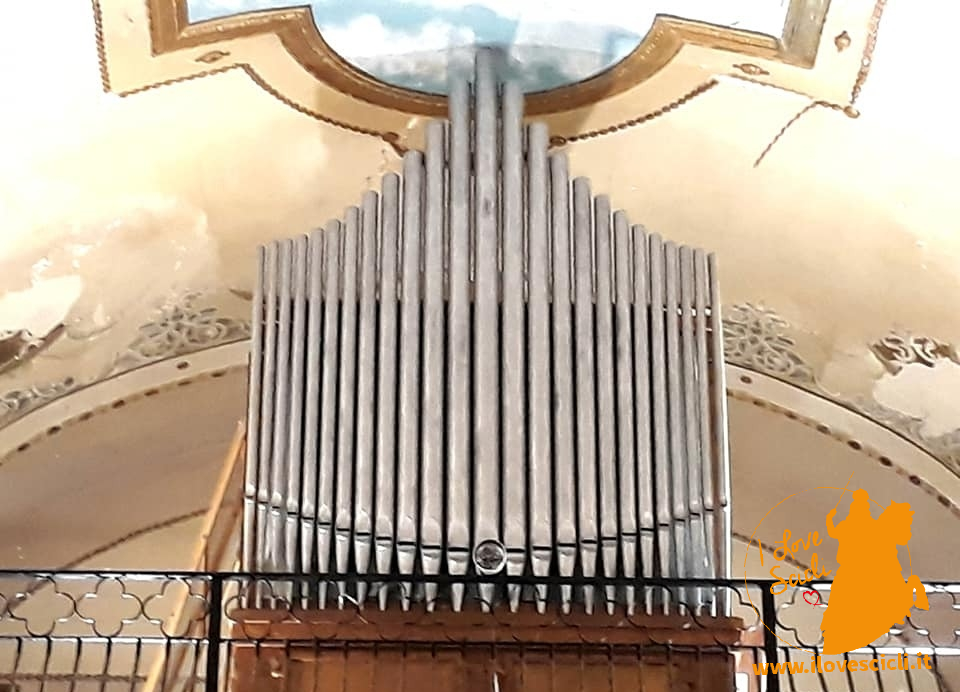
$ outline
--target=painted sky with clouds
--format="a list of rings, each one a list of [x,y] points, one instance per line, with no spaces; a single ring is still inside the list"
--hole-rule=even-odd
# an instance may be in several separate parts
[[[788,0],[652,0],[627,2],[623,0],[555,0],[550,3],[533,0],[484,0],[480,3],[461,0],[317,0],[309,4],[286,0],[188,0],[190,21],[201,21],[243,12],[309,5],[319,30],[333,50],[352,63],[383,80],[409,88],[442,92],[449,78],[469,69],[475,45],[496,45],[502,47],[509,58],[505,70],[531,92],[585,79],[616,64],[640,43],[659,12],[780,36]]]

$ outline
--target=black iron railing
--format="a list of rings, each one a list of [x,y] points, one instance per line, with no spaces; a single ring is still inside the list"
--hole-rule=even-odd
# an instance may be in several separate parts
[[[38,690],[227,691],[237,651],[296,646],[332,647],[337,633],[331,630],[295,642],[268,623],[243,621],[236,616],[241,609],[260,605],[278,611],[272,621],[295,621],[316,604],[321,583],[326,585],[326,607],[340,610],[340,623],[359,622],[378,608],[380,590],[385,590],[388,609],[400,609],[401,596],[410,596],[410,612],[428,618],[422,597],[424,578],[368,577],[369,600],[360,605],[353,591],[340,592],[338,585],[358,575],[265,575],[229,573],[1,571],[0,576],[0,692]],[[819,619],[830,592],[825,584],[796,587],[774,595],[769,581],[654,580],[635,585],[639,607],[631,617],[618,602],[619,627],[646,627],[643,610],[685,616],[687,629],[711,628],[724,607],[743,624],[740,636],[695,644],[653,640],[641,645],[593,641],[586,635],[566,648],[618,660],[635,656],[641,680],[645,654],[654,651],[669,659],[725,652],[734,656],[739,691],[812,690],[854,692],[960,692],[960,584],[927,584],[930,609],[914,613],[867,649],[827,659],[832,665],[809,670],[820,645]],[[582,603],[568,616],[555,607],[543,617],[569,618],[570,627],[583,626]],[[491,623],[509,621],[506,599],[489,605]],[[519,658],[535,654],[536,644],[496,644]],[[808,666],[805,672],[758,675],[759,666]],[[548,588],[580,587],[597,581],[552,578]],[[506,579],[457,577],[456,582],[497,584],[504,594]],[[443,591],[455,578],[429,577]],[[373,636],[370,641],[352,641],[352,647],[384,645]],[[889,669],[874,670],[869,661],[884,659]],[[452,640],[442,645],[456,651],[466,645]],[[510,584],[524,583],[524,578],[510,577]],[[529,579],[528,588],[544,581]]]

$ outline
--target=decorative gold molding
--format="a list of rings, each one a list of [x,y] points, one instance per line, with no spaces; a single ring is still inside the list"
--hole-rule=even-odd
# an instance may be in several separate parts
[[[310,118],[341,129],[382,140],[399,154],[421,145],[423,117],[444,114],[444,97],[388,85],[347,63],[324,42],[307,8],[264,10],[191,24],[185,0],[93,0],[104,89],[123,96],[240,70],[271,97]],[[663,116],[719,78],[733,76],[779,90],[803,95],[819,105],[846,102],[854,79],[862,65],[858,53],[835,51],[833,37],[853,27],[866,25],[876,0],[856,0],[830,5],[829,0],[792,0],[781,39],[660,15],[639,47],[620,63],[595,77],[573,85],[527,95],[526,114],[547,119],[553,130],[569,141],[615,133]],[[664,90],[675,99],[665,104]]]
[[[361,127],[329,117],[324,114],[304,106],[285,96],[260,76],[252,66],[242,63],[205,70],[195,74],[151,84],[121,93],[120,96],[130,96],[179,83],[200,79],[236,70],[242,71],[259,87],[271,96],[292,109],[313,119],[343,130],[380,139],[392,148],[398,156],[402,156],[409,149],[401,143],[399,134],[391,131],[380,131]]]
[[[102,87],[105,93],[111,91],[109,72],[106,57],[106,50],[103,26],[103,14],[100,5],[100,0],[91,0],[92,9],[94,21],[94,35],[97,53],[98,64]]]
[[[635,127],[663,116],[686,104],[717,86],[719,82],[715,79],[711,79],[696,87],[680,97],[657,109],[626,121],[597,130],[588,131],[566,136],[560,135],[551,136],[550,141],[551,146],[562,146],[569,143],[596,138]]]
[[[881,21],[886,5],[886,0],[876,0],[867,30],[867,36],[865,46],[861,57],[861,61],[857,76],[851,89],[850,100],[850,106],[855,105],[869,74],[872,63],[872,58],[876,45]]]
[[[609,70],[582,82],[527,96],[526,113],[533,116],[580,108],[624,92],[653,76],[673,60],[684,46],[690,45],[807,68],[814,65],[830,0],[791,0],[783,37],[779,38],[662,15],[657,17],[650,32],[630,55]],[[354,98],[383,107],[416,115],[439,117],[446,113],[446,99],[441,96],[416,92],[387,84],[361,71],[339,56],[323,39],[308,7],[255,12],[195,23],[189,22],[187,0],[147,0],[150,18],[152,47],[154,54],[163,54],[261,34],[274,34],[296,61],[317,79]]]
[[[95,29],[94,33],[102,88],[106,92],[114,92],[121,97],[127,97],[163,87],[225,73],[234,70],[241,70],[258,86],[272,96],[293,109],[316,120],[347,131],[378,138],[392,147],[398,155],[402,155],[407,149],[400,144],[400,136],[394,132],[380,131],[356,126],[330,117],[287,98],[261,77],[251,65],[244,63],[236,63],[159,81],[147,83],[137,87],[124,90],[115,91],[111,82],[104,35],[102,0],[91,0]],[[230,52],[214,49],[194,59],[202,64],[209,65],[229,56]],[[153,11],[150,0],[148,4],[148,19],[151,35],[156,35],[158,16]]]
[[[796,113],[778,132],[755,160],[754,167],[758,167],[776,144],[788,131],[792,126],[813,109],[822,107],[841,112],[849,118],[856,119],[861,115],[855,106],[860,96],[863,87],[869,76],[873,54],[875,50],[880,26],[887,0],[876,0],[872,10],[866,33],[866,38],[856,77],[851,88],[848,103],[844,105],[821,99],[813,100]],[[850,36],[845,29],[833,39],[838,52],[844,51],[850,44]]]

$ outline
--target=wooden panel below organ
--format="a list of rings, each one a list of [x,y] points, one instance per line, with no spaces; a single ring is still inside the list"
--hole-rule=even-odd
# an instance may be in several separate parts
[[[735,689],[736,661],[732,648],[759,644],[743,641],[742,623],[736,618],[691,619],[679,616],[641,616],[628,619],[622,616],[543,616],[531,611],[515,613],[362,611],[302,611],[285,620],[279,611],[247,610],[233,612],[234,623],[231,657],[233,692],[305,692],[353,690],[368,692],[401,690],[465,692],[539,692],[728,692]]]

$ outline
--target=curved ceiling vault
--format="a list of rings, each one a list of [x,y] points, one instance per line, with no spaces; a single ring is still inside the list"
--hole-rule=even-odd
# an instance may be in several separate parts
[[[7,80],[0,185],[0,455],[88,410],[84,394],[105,383],[115,398],[182,378],[207,358],[207,372],[224,366],[220,354],[236,345],[229,366],[241,366],[256,244],[308,230],[337,215],[385,172],[398,170],[400,151],[420,144],[426,118],[443,112],[441,72],[462,62],[475,44],[502,43],[505,69],[525,74],[529,113],[550,123],[554,146],[568,150],[572,167],[635,219],[671,239],[716,250],[722,269],[727,359],[737,378],[786,383],[789,398],[817,403],[812,427],[874,425],[906,446],[882,455],[905,468],[917,463],[933,509],[957,498],[953,485],[960,476],[960,324],[954,307],[960,297],[960,241],[951,226],[960,215],[956,187],[960,145],[952,133],[952,88],[942,77],[960,10],[933,1],[821,0],[763,3],[771,12],[758,16],[755,2],[684,2],[681,17],[655,17],[656,4],[627,17],[601,1],[588,21],[562,2],[553,20],[510,3],[410,0],[316,1],[308,9],[277,0],[63,0],[13,4],[4,14],[15,30],[0,49]],[[382,34],[383,43],[356,39]]]
[[[139,569],[185,565],[202,528],[199,519],[208,505],[223,459],[245,407],[245,348],[243,343],[206,350],[187,358],[147,366],[60,399],[0,431],[0,528],[17,539],[0,546],[0,563],[45,568],[72,566]],[[766,579],[753,560],[743,561],[747,543],[754,537],[769,547],[786,526],[799,536],[815,529],[823,533],[822,521],[833,497],[814,495],[809,503],[776,511],[757,529],[765,513],[790,494],[823,485],[842,487],[852,475],[856,486],[866,488],[877,503],[909,502],[916,512],[915,526],[935,526],[946,530],[960,519],[960,480],[912,443],[853,412],[775,379],[733,366],[728,369],[734,537],[741,543],[735,575]],[[948,579],[958,567],[943,552],[940,532],[918,532],[911,544],[911,566],[927,580]],[[104,524],[104,511],[116,519]]]

